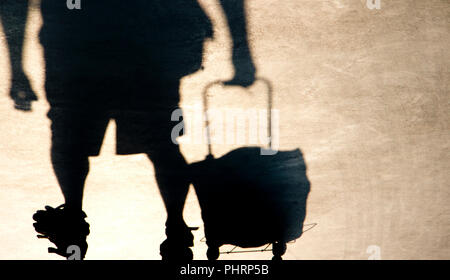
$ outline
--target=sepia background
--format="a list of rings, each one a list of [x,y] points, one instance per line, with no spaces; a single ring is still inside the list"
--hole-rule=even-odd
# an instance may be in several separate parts
[[[269,79],[274,87],[273,108],[280,111],[279,141],[281,150],[300,148],[303,152],[311,185],[306,224],[315,226],[294,243],[290,244],[284,259],[450,259],[450,134],[450,50],[450,2],[446,0],[381,0],[381,9],[368,9],[365,0],[247,0],[248,29],[253,56],[260,76]],[[47,253],[48,241],[37,239],[32,224],[32,214],[46,205],[56,206],[64,202],[50,164],[50,128],[46,113],[49,108],[45,100],[42,49],[36,37],[42,23],[39,12],[39,0],[33,0],[27,25],[24,67],[40,100],[33,104],[33,111],[26,113],[15,110],[9,97],[10,73],[5,38],[0,29],[0,259],[62,259]],[[84,206],[91,228],[86,259],[159,259],[159,245],[164,239],[165,210],[154,178],[153,167],[145,156],[115,156],[114,123],[111,121],[100,157],[91,158],[91,169],[86,186]],[[199,0],[214,24],[215,39],[205,43],[204,70],[182,79],[182,106],[188,108],[201,105],[201,91],[211,80],[232,78],[230,38],[223,13],[217,1]],[[194,259],[206,259],[206,248],[199,205],[191,187],[184,214],[189,225],[201,227],[195,234]],[[247,91],[231,92],[228,106],[264,106],[266,99],[263,87],[257,84]],[[208,151],[203,143],[182,144],[182,151],[189,162],[201,161]],[[222,254],[220,259],[271,259],[271,252],[257,253]],[[237,146],[215,145],[215,155],[220,156]],[[224,211],[233,205],[233,201],[224,201]]]

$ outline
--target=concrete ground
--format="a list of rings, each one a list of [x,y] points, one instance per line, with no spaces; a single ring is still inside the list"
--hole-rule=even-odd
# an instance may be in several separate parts
[[[450,71],[450,4],[448,0],[411,0],[395,1],[381,0],[381,9],[368,9],[365,0],[247,0],[250,40],[259,75],[270,79],[274,87],[274,108],[280,111],[279,141],[281,150],[299,148],[303,151],[312,188],[308,204],[307,224],[318,224],[289,247],[284,259],[450,259],[450,153],[449,149],[450,113],[449,93]],[[4,35],[0,35],[0,154],[0,259],[62,259],[46,253],[49,242],[35,238],[31,215],[45,205],[58,206],[63,200],[49,161],[50,133],[43,87],[44,79],[42,49],[37,40],[41,20],[36,0],[30,10],[26,39],[25,68],[40,99],[29,114],[16,111],[8,96],[10,72]],[[159,259],[159,245],[164,238],[165,211],[154,178],[153,167],[144,156],[114,156],[114,123],[110,124],[100,158],[93,158],[87,183],[84,203],[91,229],[87,259]],[[201,105],[201,89],[212,80],[231,77],[230,41],[223,15],[216,1],[200,0],[215,25],[216,39],[205,44],[205,70],[182,79],[182,106],[189,108]],[[184,214],[189,225],[202,227],[195,234],[195,259],[205,259],[206,244],[202,242],[203,230],[199,207],[195,194],[191,189]],[[248,92],[231,93],[227,106],[249,108],[265,102],[264,90],[257,84]],[[184,143],[181,149],[189,162],[201,160],[206,154],[206,145],[199,143]],[[271,252],[260,253],[223,254],[220,259],[270,259]],[[215,145],[215,154],[220,155],[232,149],[237,145]],[[233,208],[233,202],[223,202]]]

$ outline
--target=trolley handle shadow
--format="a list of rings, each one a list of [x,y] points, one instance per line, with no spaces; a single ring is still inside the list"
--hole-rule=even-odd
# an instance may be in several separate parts
[[[207,158],[214,158],[212,151],[210,124],[208,113],[209,106],[208,97],[209,92],[211,88],[215,86],[219,86],[226,87],[225,81],[221,80],[217,80],[210,83],[204,88],[202,96],[203,106],[203,111],[205,118],[206,132],[208,148],[208,153]],[[273,88],[272,84],[268,79],[260,77],[261,78],[256,78],[255,83],[262,82],[266,86],[267,92],[267,102],[268,106],[267,123],[268,123],[267,130],[268,140],[269,138],[268,149],[272,148],[272,114],[271,112],[273,104]]]

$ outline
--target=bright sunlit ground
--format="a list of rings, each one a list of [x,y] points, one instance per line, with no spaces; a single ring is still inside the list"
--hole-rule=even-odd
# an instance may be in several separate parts
[[[445,259],[450,257],[450,218],[449,85],[450,4],[445,0],[429,0],[383,1],[381,10],[369,10],[363,0],[325,1],[293,0],[248,0],[247,5],[250,40],[259,75],[270,79],[274,86],[274,108],[280,111],[279,141],[281,150],[300,148],[304,154],[312,189],[308,204],[307,224],[318,224],[288,248],[285,259],[368,259],[368,246],[377,245],[382,259]],[[49,159],[50,135],[49,120],[45,117],[48,107],[45,100],[42,49],[37,40],[41,19],[34,0],[27,28],[25,68],[40,99],[31,113],[15,111],[8,95],[10,73],[4,36],[0,35],[0,203],[0,259],[62,259],[57,256],[47,254],[48,241],[36,239],[31,214],[47,205],[57,206],[63,202]],[[86,259],[159,259],[159,245],[164,239],[165,210],[156,185],[152,166],[145,156],[115,156],[115,126],[111,121],[100,157],[91,159],[91,169],[86,186],[84,205],[91,228]],[[229,36],[223,16],[216,1],[200,0],[215,24],[216,39],[205,44],[205,70],[185,78],[182,84],[182,106],[200,106],[202,88],[212,80],[232,77]],[[192,188],[186,203],[185,218],[189,225],[202,227],[195,234],[195,259],[207,259],[200,209]],[[265,106],[266,96],[258,84],[249,93],[236,91],[230,94],[227,106],[238,107]],[[207,152],[205,144],[184,144],[181,149],[189,162],[202,160]],[[220,259],[271,259],[271,252],[259,253],[223,254]],[[223,154],[237,146],[216,146],[215,155]],[[231,200],[224,209],[234,206]]]

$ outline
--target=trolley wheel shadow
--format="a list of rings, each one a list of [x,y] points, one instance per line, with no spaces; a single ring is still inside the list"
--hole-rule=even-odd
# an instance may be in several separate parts
[[[272,260],[275,261],[279,261],[283,260],[283,255],[287,252],[287,243],[295,243],[295,241],[289,242],[278,241],[273,243],[269,243],[265,248],[260,250],[242,251],[233,251],[238,247],[236,246],[230,251],[221,253],[220,250],[221,245],[214,242],[206,241],[208,248],[206,253],[208,260],[213,261],[218,260],[221,254],[240,253],[257,252],[261,252],[272,251],[273,255]],[[305,228],[302,233],[304,233],[314,228],[318,223],[311,223],[309,224],[304,224]],[[272,249],[268,249],[270,245],[272,245]]]
[[[282,256],[286,253],[287,248],[287,244],[284,242],[276,242],[272,244],[273,248],[272,250],[273,254],[272,260],[276,261],[281,260],[282,260]],[[220,254],[220,247],[216,245],[208,245],[207,254],[208,261],[209,260],[216,260],[219,258]],[[260,250],[263,251],[265,250]]]

